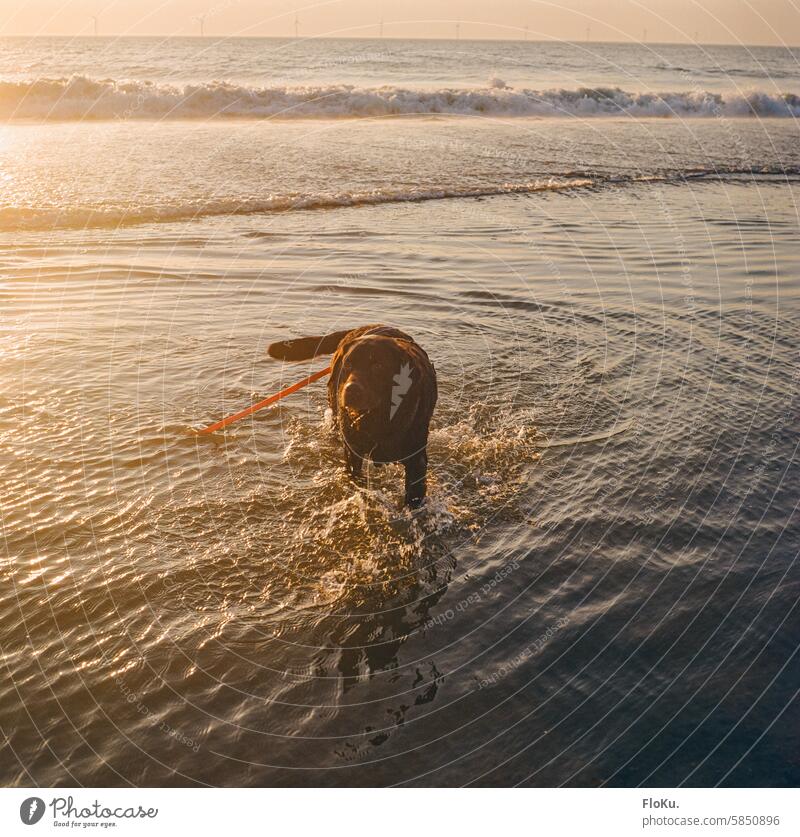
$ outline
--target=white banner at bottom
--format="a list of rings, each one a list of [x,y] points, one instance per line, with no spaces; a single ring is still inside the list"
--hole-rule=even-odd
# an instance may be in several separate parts
[[[92,830],[121,835],[237,835],[242,834],[340,837],[408,837],[409,833],[489,837],[496,835],[584,835],[591,837],[635,835],[775,835],[800,835],[800,791],[773,789],[684,789],[680,790],[582,789],[55,789],[0,789],[0,834],[10,835]]]

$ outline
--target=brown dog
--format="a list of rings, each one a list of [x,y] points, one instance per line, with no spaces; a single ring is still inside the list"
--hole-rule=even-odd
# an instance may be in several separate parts
[[[323,354],[334,353],[328,388],[329,403],[344,442],[346,462],[352,477],[361,476],[364,458],[379,464],[398,462],[405,466],[405,503],[413,507],[419,506],[426,494],[427,448],[429,425],[438,395],[435,370],[426,353],[410,336],[396,329],[381,325],[372,325],[330,334],[274,343],[267,349],[271,357],[283,360],[304,360]]]

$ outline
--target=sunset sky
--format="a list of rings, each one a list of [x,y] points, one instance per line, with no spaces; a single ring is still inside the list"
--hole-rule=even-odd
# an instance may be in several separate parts
[[[375,37],[382,18],[386,37],[455,37],[457,20],[462,38],[522,38],[527,25],[530,39],[609,40],[688,41],[696,38],[705,43],[800,44],[800,0],[549,0],[350,0],[304,3],[293,0],[53,0],[0,0],[0,34],[11,35],[55,34],[62,35],[92,34],[96,15],[100,35],[199,35],[198,15],[205,17],[205,33],[210,36],[284,36],[293,34],[297,15],[300,36]]]

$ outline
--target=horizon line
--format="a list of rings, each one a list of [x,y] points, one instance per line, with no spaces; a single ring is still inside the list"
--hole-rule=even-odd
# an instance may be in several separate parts
[[[28,33],[0,34],[0,39],[9,38],[45,39],[52,38],[97,40],[152,39],[174,39],[206,41],[245,40],[272,40],[291,41],[334,40],[349,41],[355,40],[374,41],[431,41],[460,43],[477,42],[496,42],[542,44],[556,43],[622,45],[637,44],[643,46],[702,46],[753,48],[751,47],[796,50],[800,50],[800,44],[749,43],[727,41],[678,41],[638,40],[633,37],[626,40],[582,39],[561,38],[554,36],[547,38],[517,38],[495,37],[467,38],[419,36],[367,35],[353,35],[349,36],[320,34],[297,37],[291,34],[275,35],[206,34],[202,36],[197,34],[162,34],[150,33],[144,34],[114,33],[93,35],[81,33]]]

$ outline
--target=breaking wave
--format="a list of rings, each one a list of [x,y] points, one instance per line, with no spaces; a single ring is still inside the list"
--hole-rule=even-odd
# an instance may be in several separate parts
[[[445,114],[449,115],[515,117],[582,117],[621,116],[644,117],[800,117],[800,95],[789,93],[777,95],[759,91],[737,94],[723,94],[705,91],[634,93],[611,87],[539,90],[515,89],[496,78],[484,88],[413,89],[389,86],[364,88],[343,84],[319,86],[243,86],[220,81],[179,86],[145,81],[94,80],[80,75],[74,77],[0,82],[0,119],[69,120],[259,118],[355,118]]]

